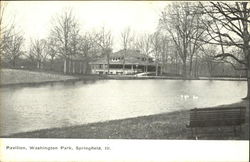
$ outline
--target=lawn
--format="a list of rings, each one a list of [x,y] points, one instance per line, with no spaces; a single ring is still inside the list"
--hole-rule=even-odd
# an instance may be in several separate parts
[[[60,81],[62,80],[77,79],[75,78],[76,77],[57,74],[42,72],[38,72],[25,70],[7,69],[1,69],[0,74],[0,84],[3,85],[12,84],[31,83],[47,82],[52,81]]]

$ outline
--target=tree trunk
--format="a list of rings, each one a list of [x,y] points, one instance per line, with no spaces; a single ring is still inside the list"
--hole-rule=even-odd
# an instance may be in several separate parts
[[[164,74],[163,73],[163,69],[165,69],[165,67],[163,63],[160,67],[161,67],[160,71],[160,75]]]
[[[247,81],[247,94],[246,98],[249,99],[250,99],[250,71],[248,68]]]
[[[71,63],[71,59],[69,59],[68,64],[68,73],[71,74],[71,65],[72,67]]]
[[[188,78],[187,77],[186,70],[186,61],[183,61],[182,74],[184,79]]]
[[[175,51],[175,63],[176,67],[175,65],[176,72],[175,70],[177,76],[178,74],[179,76],[178,65],[178,59],[177,61],[178,58],[177,51]]]
[[[64,68],[63,66],[64,69],[63,70],[64,74],[67,74],[67,59],[65,57],[64,64]]]
[[[82,74],[82,61],[80,61],[79,65],[80,69],[79,67],[79,73]]]
[[[50,64],[50,69],[52,72],[53,68],[54,60],[52,57]]]
[[[155,72],[156,74],[154,75],[158,76],[158,54],[156,50],[155,63]]]
[[[250,54],[248,57],[248,61],[247,74],[247,95],[245,99],[250,99],[250,63],[249,65],[250,58]]]
[[[89,66],[89,61],[88,60],[84,63],[85,67],[85,73],[83,74],[88,74],[89,69],[90,67]],[[90,69],[90,70],[91,70],[92,69]]]
[[[72,61],[72,73],[75,74],[75,61]]]
[[[198,78],[198,72],[197,74],[198,69],[197,62],[198,64],[197,57],[196,55],[195,62],[195,66],[194,64],[195,68],[194,70],[196,71],[194,72],[195,78]]]
[[[108,62],[107,67],[107,69],[108,75],[110,70],[109,69],[110,60],[109,62],[110,58],[110,54],[108,52],[107,57],[107,64]]]
[[[37,61],[37,69],[40,69],[40,61]]]
[[[126,49],[124,50],[123,59],[123,75],[125,72],[125,61]]]
[[[163,68],[165,73],[165,64],[166,58],[165,57],[165,53],[163,53],[162,56],[162,63],[160,67],[161,67],[160,71],[160,75],[164,74],[163,73]]]
[[[16,59],[13,59],[12,64],[13,68],[17,67],[16,66]]]
[[[189,77],[193,76],[192,75],[192,71],[193,61],[193,56],[190,57],[190,62],[189,73]]]
[[[156,62],[156,70],[155,73],[156,71],[156,76],[158,76],[158,62]]]
[[[84,73],[85,74],[87,74],[88,67],[88,63],[86,62],[85,61],[83,65]]]
[[[245,120],[246,120],[245,123],[248,123],[248,124],[244,124],[246,125],[242,128],[246,130],[245,137],[245,138],[249,138],[249,115],[250,103],[250,70],[249,65],[248,63],[247,78],[247,95],[244,99],[243,97],[243,100],[248,100],[247,105],[246,103],[246,107]],[[249,55],[248,58],[249,60]]]
[[[43,61],[41,61],[40,64],[40,69],[43,69]]]

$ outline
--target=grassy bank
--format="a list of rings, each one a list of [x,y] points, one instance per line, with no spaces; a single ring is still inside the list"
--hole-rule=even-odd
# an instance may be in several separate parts
[[[18,85],[27,85],[27,86],[35,84],[44,84],[54,82],[70,81],[85,80],[109,79],[122,80],[134,80],[155,79],[169,79],[180,80],[184,79],[182,77],[168,76],[145,76],[123,75],[90,75],[92,74],[86,75],[66,75],[60,74],[53,72],[31,71],[27,70],[7,69],[0,69],[0,85],[1,87],[5,86]],[[225,80],[240,81],[244,81],[247,79],[243,78],[216,78],[200,77],[192,80]],[[193,79],[188,79],[191,80]]]
[[[45,83],[53,82],[68,81],[76,80],[91,79],[100,79],[100,77],[99,76],[89,75],[74,75],[76,76],[65,75],[53,73],[45,72],[41,72],[24,70],[8,69],[1,69],[0,72],[0,85],[3,86],[19,84],[26,84]]]
[[[70,138],[103,139],[192,139],[191,134],[191,130],[185,127],[189,122],[189,111],[183,110],[169,113],[139,117],[126,119],[109,121],[69,127],[63,128],[58,128],[48,129],[22,133],[14,134],[8,137],[25,138]],[[206,129],[205,132],[210,132],[204,135],[200,135],[199,139],[215,139],[213,140],[222,139],[230,140],[239,139],[249,139],[249,115],[247,115],[247,123],[243,125],[243,131],[237,136],[233,136],[233,130],[231,127],[223,128],[219,130],[218,128]],[[248,103],[248,101],[244,101],[235,104],[227,105],[221,105],[224,106],[246,106]],[[205,130],[200,130],[201,133]]]

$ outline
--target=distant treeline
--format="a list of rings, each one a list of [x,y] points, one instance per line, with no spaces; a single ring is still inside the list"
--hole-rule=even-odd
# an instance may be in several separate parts
[[[26,70],[41,71],[47,71],[59,73],[63,73],[64,64],[64,60],[58,58],[54,60],[53,65],[52,63],[48,61],[44,61],[42,66],[40,69],[37,67],[37,63],[24,58],[18,58],[16,61],[15,68],[11,63],[7,62],[3,61],[1,67],[4,68],[22,69]],[[212,70],[209,71],[209,69],[207,64],[200,64],[198,69],[197,67],[197,69],[192,72],[194,72],[193,76],[196,77],[246,77],[246,71],[240,70],[242,71],[236,70],[229,64],[223,63],[217,63]],[[167,63],[169,64],[165,64],[162,68],[162,73],[158,75],[173,76],[181,76],[182,74],[182,65],[180,64],[173,64]],[[88,63],[87,67],[86,72],[81,74],[91,74],[91,67]],[[74,74],[78,74],[77,72]]]

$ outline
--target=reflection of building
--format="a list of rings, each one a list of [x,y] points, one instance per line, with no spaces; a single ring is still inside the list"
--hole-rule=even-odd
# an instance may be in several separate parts
[[[140,53],[140,51],[136,50],[126,50],[125,61],[125,67],[123,71],[124,57],[124,50],[120,50],[120,51],[110,54],[109,63],[109,70],[108,68],[108,64],[107,57],[104,57],[91,62],[90,61],[92,75],[93,74],[108,74],[108,70],[110,75],[111,74],[133,74],[147,71],[148,72],[154,72],[155,70],[155,64],[152,59],[151,57],[145,55]]]

